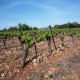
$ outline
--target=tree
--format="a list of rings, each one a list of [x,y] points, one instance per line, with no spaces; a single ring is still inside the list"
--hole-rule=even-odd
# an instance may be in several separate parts
[[[18,29],[16,26],[15,27],[11,27],[7,30],[10,31],[17,31]]]
[[[38,30],[38,28],[37,27],[33,27],[33,30]]]
[[[4,28],[3,31],[7,31],[7,28]]]
[[[70,23],[69,21],[68,23],[60,25],[55,25],[54,27],[55,29],[64,28],[80,28],[80,24],[76,22]]]
[[[19,29],[24,31],[25,30],[30,30],[29,26],[27,24],[23,24],[19,23],[18,25]]]
[[[60,25],[54,25],[55,30],[56,29],[60,27]]]

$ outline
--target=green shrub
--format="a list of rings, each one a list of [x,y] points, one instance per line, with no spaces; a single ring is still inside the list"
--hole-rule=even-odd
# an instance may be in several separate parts
[[[53,75],[52,74],[48,74],[48,78],[53,78]]]

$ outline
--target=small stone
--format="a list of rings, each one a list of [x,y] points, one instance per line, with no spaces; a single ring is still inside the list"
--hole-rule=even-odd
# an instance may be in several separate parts
[[[9,66],[6,66],[7,69],[9,69]]]
[[[52,71],[47,72],[50,74],[52,74]]]
[[[45,56],[45,54],[42,55]]]
[[[34,63],[34,66],[38,65],[36,64],[38,63]]]
[[[14,72],[18,72],[19,73],[20,72],[19,69],[15,69]]]
[[[56,52],[60,52],[58,49]]]
[[[48,78],[47,74],[46,76],[45,74],[44,78]]]
[[[36,65],[38,64],[36,62],[38,61],[35,59],[33,59],[33,64]]]
[[[60,48],[63,50],[66,48],[62,47]]]
[[[49,68],[53,71],[55,71],[55,69],[53,68]]]
[[[41,55],[42,56],[38,56],[37,62],[39,63],[43,62],[43,56]]]
[[[3,73],[0,75],[3,77],[6,75]]]
[[[28,79],[30,79],[28,75],[27,78]]]
[[[65,79],[65,77],[62,78]]]
[[[36,59],[33,59],[33,63],[36,63]]]
[[[49,63],[48,60],[47,63]]]

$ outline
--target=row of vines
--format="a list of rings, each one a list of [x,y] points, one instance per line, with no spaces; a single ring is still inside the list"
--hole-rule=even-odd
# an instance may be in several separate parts
[[[20,31],[8,32],[0,32],[0,40],[2,40],[4,44],[6,50],[6,42],[7,38],[8,40],[12,39],[13,41],[13,37],[18,37],[19,40],[23,51],[24,51],[23,58],[23,64],[22,62],[23,66],[22,67],[26,66],[25,65],[25,60],[28,55],[29,51],[29,48],[33,46],[34,46],[36,55],[33,59],[36,57],[37,57],[37,49],[36,42],[40,42],[46,40],[48,43],[49,51],[50,55],[52,52],[50,44],[51,44],[51,39],[53,41],[54,47],[56,51],[57,49],[55,41],[55,36],[56,38],[59,37],[62,42],[62,46],[64,47],[65,46],[64,43],[64,37],[67,36],[71,36],[74,44],[74,38],[73,40],[74,36],[75,36],[79,38],[80,36],[80,29],[78,28],[74,28],[60,29],[52,29],[50,25],[49,28],[50,29],[42,30],[38,30],[24,31],[18,30]]]

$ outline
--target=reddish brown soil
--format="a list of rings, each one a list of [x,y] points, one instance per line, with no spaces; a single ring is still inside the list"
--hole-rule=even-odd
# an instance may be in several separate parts
[[[52,54],[49,54],[49,50],[47,45],[47,41],[44,41],[36,44],[37,46],[38,55],[39,53],[42,57],[43,58],[41,62],[38,62],[37,59],[33,59],[33,61],[27,64],[26,65],[24,68],[21,68],[22,56],[22,52],[20,44],[17,38],[15,36],[14,39],[9,41],[8,39],[7,42],[7,49],[5,50],[2,42],[0,42],[0,80],[80,80],[80,40],[79,38],[75,38],[75,43],[72,43],[72,41],[71,37],[68,36],[64,39],[66,47],[62,47],[61,44],[61,42],[59,38],[55,38],[56,41],[56,45],[58,48],[56,52],[54,48],[53,42],[51,43],[51,47],[53,51]],[[29,49],[29,55],[26,60],[26,62],[29,58],[31,59],[34,55],[35,57],[35,52],[34,47],[33,47]]]

